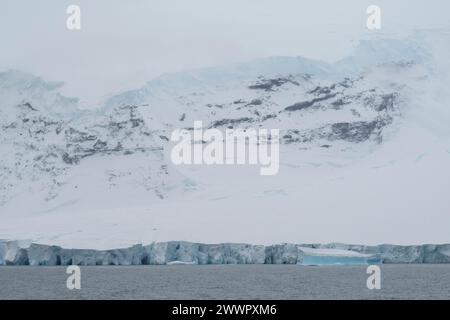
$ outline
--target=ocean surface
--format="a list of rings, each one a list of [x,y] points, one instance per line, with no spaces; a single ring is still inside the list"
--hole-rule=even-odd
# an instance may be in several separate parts
[[[81,290],[68,290],[66,284],[68,276],[65,267],[26,267],[6,266],[0,267],[0,299],[450,299],[450,265],[381,265],[381,290],[369,290],[366,285],[368,275],[365,266],[331,266],[309,267],[293,265],[173,265],[171,266],[159,266],[81,267]]]

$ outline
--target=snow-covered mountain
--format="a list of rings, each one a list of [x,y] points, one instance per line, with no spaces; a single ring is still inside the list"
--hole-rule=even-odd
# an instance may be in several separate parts
[[[77,109],[77,99],[65,97],[58,92],[61,83],[50,83],[40,78],[17,71],[0,72],[0,216],[3,221],[0,227],[0,238],[28,238],[40,242],[87,246],[92,242],[105,247],[155,240],[230,241],[262,243],[322,241],[373,242],[384,237],[397,242],[423,242],[437,234],[443,240],[440,230],[450,221],[445,215],[450,203],[440,195],[449,185],[450,145],[446,136],[449,96],[443,81],[449,75],[436,48],[427,46],[421,36],[404,40],[374,40],[361,42],[352,56],[332,64],[302,58],[274,57],[231,66],[164,75],[147,83],[141,88],[112,96],[97,110],[90,111]],[[280,175],[263,179],[250,167],[228,167],[174,166],[168,155],[172,146],[169,140],[172,131],[180,128],[191,129],[195,120],[201,120],[207,128],[277,128],[281,133]],[[391,223],[381,235],[374,231],[365,239],[361,228],[372,218],[377,227],[384,225],[389,216]],[[409,216],[411,231],[405,239],[395,237],[395,230]],[[434,222],[423,226],[424,212],[432,203]],[[420,228],[429,229],[423,237],[413,235]],[[318,229],[318,221],[327,221],[328,227]],[[272,228],[277,224],[283,226],[279,231]],[[440,50],[449,43],[442,40]]]
[[[94,185],[99,189],[111,188],[123,180],[127,180],[162,198],[168,172],[161,152],[162,148],[161,138],[145,125],[135,106],[116,107],[105,113],[97,113],[77,110],[75,100],[63,97],[55,91],[56,85],[45,83],[41,79],[14,71],[1,73],[2,102],[1,117],[2,134],[1,139],[2,165],[1,176],[1,205],[17,200],[23,202],[23,197],[35,194],[46,202],[50,202],[70,187],[72,196],[76,195],[78,188],[84,189]],[[122,161],[127,163],[122,171],[119,165]]]

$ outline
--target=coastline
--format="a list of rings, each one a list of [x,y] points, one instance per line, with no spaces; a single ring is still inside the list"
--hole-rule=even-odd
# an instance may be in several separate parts
[[[125,248],[103,250],[68,248],[52,245],[40,244],[27,241],[10,241],[0,240],[0,265],[19,265],[42,266],[72,265],[93,266],[120,265],[160,265],[183,264],[201,265],[214,264],[302,264],[306,260],[311,261],[311,257],[325,257],[332,264],[342,264],[342,260],[349,257],[356,257],[361,258],[358,264],[369,264],[375,257],[380,264],[435,264],[450,263],[450,244],[397,245],[385,244],[370,246],[334,243],[324,244],[292,244],[288,243],[269,245],[268,246],[236,243],[206,244],[181,241],[157,242],[146,245],[138,244]]]

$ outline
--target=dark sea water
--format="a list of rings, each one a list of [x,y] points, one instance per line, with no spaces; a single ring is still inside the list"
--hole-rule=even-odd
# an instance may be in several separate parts
[[[207,265],[203,266],[181,265],[172,266],[81,267],[81,290],[69,290],[66,286],[67,275],[65,267],[0,267],[0,299],[450,299],[450,265],[381,265],[381,290],[369,290],[366,285],[367,275],[365,266],[332,266],[310,267],[291,265]]]

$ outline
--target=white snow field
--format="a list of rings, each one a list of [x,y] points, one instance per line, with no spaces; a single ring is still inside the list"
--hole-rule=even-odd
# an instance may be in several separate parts
[[[65,97],[58,92],[61,85],[18,71],[0,72],[0,239],[27,240],[37,243],[82,249],[114,249],[155,242],[179,240],[203,243],[247,243],[267,245],[277,243],[322,243],[335,242],[373,244],[385,243],[406,244],[449,243],[450,217],[450,89],[449,32],[443,32],[419,33],[403,39],[383,39],[362,41],[351,56],[333,64],[300,58],[274,57],[231,66],[164,75],[135,90],[118,94],[94,111],[78,110],[77,99]],[[202,120],[205,126],[219,128],[277,128],[281,130],[280,169],[276,176],[259,176],[259,166],[175,166],[170,159],[171,144],[168,140],[173,130],[192,127],[195,120]]]

